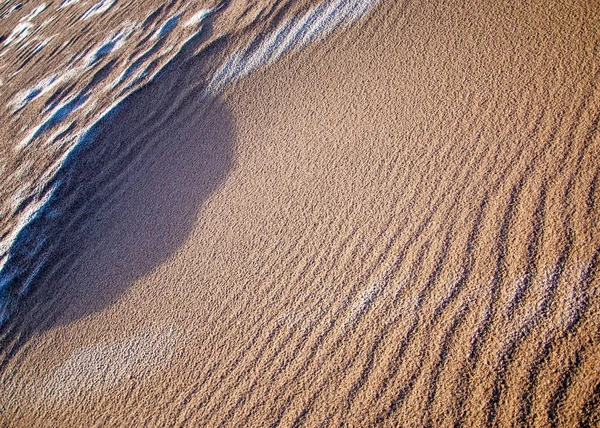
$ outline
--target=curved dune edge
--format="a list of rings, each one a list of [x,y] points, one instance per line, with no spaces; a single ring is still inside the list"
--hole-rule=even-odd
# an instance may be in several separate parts
[[[19,425],[59,422],[74,424],[106,423],[209,426],[324,425],[486,426],[490,425],[593,426],[599,422],[598,264],[600,260],[598,134],[600,111],[597,5],[589,1],[567,9],[558,4],[495,5],[483,1],[464,4],[431,2],[383,3],[368,18],[348,30],[248,75],[206,106],[186,105],[182,132],[174,124],[157,133],[154,163],[138,158],[124,176],[121,192],[129,199],[104,208],[96,232],[98,243],[82,250],[68,275],[55,277],[66,286],[53,303],[37,302],[44,311],[65,308],[43,331],[36,331],[2,369],[5,416]],[[192,218],[184,232],[163,219],[171,212],[176,219]],[[160,241],[173,248],[146,266]],[[158,224],[165,233],[157,238],[143,234]],[[105,236],[103,224],[114,221],[114,232]],[[139,265],[139,274],[131,278],[127,268]],[[140,223],[119,214],[139,213]],[[173,134],[184,144],[166,144]],[[147,197],[157,206],[145,212]],[[73,297],[81,286],[90,294]],[[166,182],[158,197],[151,190]],[[190,198],[199,208],[180,202]],[[213,153],[211,162],[196,162]]]
[[[123,106],[131,104],[131,99],[147,85],[166,78],[178,80],[168,68],[179,67],[205,52],[216,40],[229,36],[235,29],[227,28],[217,37],[213,34],[212,22],[229,4],[222,2],[210,8],[200,9],[181,25],[192,28],[179,37],[177,49],[172,46],[160,52],[167,36],[179,25],[181,16],[189,13],[184,6],[180,11],[167,13],[165,21],[159,27],[141,24],[125,23],[115,32],[82,57],[80,65],[69,64],[62,74],[51,74],[32,87],[14,94],[8,106],[14,116],[43,94],[48,93],[51,99],[61,92],[64,86],[78,79],[84,82],[86,73],[96,73],[90,83],[74,95],[60,94],[59,99],[46,106],[41,117],[12,149],[24,157],[31,157],[33,152],[44,163],[39,152],[47,151],[51,162],[36,180],[28,176],[25,185],[13,192],[4,207],[6,231],[0,241],[0,327],[18,308],[19,302],[29,291],[32,283],[39,282],[38,276],[54,262],[55,247],[60,246],[64,227],[57,218],[71,216],[76,209],[70,201],[78,190],[64,192],[65,181],[73,182],[72,170],[89,146],[98,145],[98,134],[111,127]],[[173,120],[172,116],[190,96],[213,99],[229,84],[247,75],[260,66],[273,62],[290,51],[300,49],[309,43],[322,39],[338,28],[350,25],[365,14],[376,3],[372,0],[334,0],[310,8],[302,16],[274,19],[267,31],[245,30],[239,38],[243,41],[250,39],[245,49],[235,49],[227,58],[228,48],[222,45],[220,55],[209,55],[216,64],[204,68],[184,89],[177,89],[177,96],[150,114],[155,129],[168,120]],[[131,44],[140,27],[148,33],[141,42],[151,40],[154,44],[144,52],[141,48],[124,61],[120,75],[105,87],[95,87],[104,80],[110,80],[102,73],[117,74],[112,69],[118,58],[101,67],[101,60],[127,43]],[[79,18],[84,21],[95,14],[105,13],[115,2],[100,2]],[[78,111],[93,110],[99,99],[108,98],[107,93],[112,97],[112,103],[102,110],[76,118]],[[44,4],[22,19],[34,18],[46,8]],[[17,43],[16,36],[7,38],[5,47]],[[84,127],[74,126],[78,119],[83,121]],[[18,180],[24,174],[13,172]],[[7,162],[20,163],[18,157]],[[161,12],[162,6],[150,15]]]

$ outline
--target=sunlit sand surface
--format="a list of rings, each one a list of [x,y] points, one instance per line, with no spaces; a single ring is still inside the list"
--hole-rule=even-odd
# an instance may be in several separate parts
[[[337,1],[324,2],[134,2],[67,2],[49,5],[13,31],[34,6],[26,4],[0,20],[3,37],[2,97],[6,100],[3,151],[3,315],[0,369],[0,420],[8,426],[168,425],[187,426],[594,426],[600,423],[600,226],[600,98],[599,5],[591,0],[568,5],[551,2]],[[65,26],[57,40],[78,33],[67,72],[60,68],[66,52],[43,56],[52,40],[11,78],[29,48],[17,49],[52,12],[49,35]]]

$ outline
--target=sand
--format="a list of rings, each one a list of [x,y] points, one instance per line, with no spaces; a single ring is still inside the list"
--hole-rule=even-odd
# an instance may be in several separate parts
[[[531,1],[526,3],[409,1],[380,3],[355,22],[261,67],[251,67],[202,98],[196,88],[216,88],[212,76],[252,40],[276,30],[287,17],[303,14],[313,6],[298,1],[275,6],[277,12],[243,25],[233,18],[240,3],[227,4],[213,25],[235,28],[223,40],[215,35],[203,40],[205,50],[132,95],[71,172],[78,210],[60,225],[64,231],[51,262],[38,277],[3,330],[1,370],[0,419],[8,426],[169,425],[182,426],[594,426],[600,423],[600,281],[599,126],[600,118],[598,4],[590,1],[568,4]]]

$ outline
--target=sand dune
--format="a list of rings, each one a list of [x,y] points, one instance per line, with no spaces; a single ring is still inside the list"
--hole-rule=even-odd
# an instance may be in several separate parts
[[[48,261],[2,330],[0,418],[7,426],[81,425],[290,426],[594,426],[600,423],[600,302],[599,297],[600,227],[599,183],[600,63],[596,4],[469,2],[348,2],[279,2],[271,9],[231,2],[215,12],[213,31],[168,64],[160,77],[134,91],[68,167],[56,200],[68,215],[46,222],[55,233]],[[147,37],[167,31],[174,13],[165,13]],[[177,22],[184,23],[194,14],[187,10]],[[330,24],[320,37],[306,36]]]

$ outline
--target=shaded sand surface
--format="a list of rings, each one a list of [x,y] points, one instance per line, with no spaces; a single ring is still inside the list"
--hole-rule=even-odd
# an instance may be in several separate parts
[[[383,2],[351,27],[250,74],[213,99],[191,99],[148,137],[147,155],[134,157],[109,178],[120,184],[102,200],[84,235],[72,235],[82,248],[65,268],[47,273],[12,323],[13,344],[2,362],[1,419],[9,425],[138,425],[241,426],[294,425],[401,426],[596,426],[600,417],[600,282],[599,127],[600,116],[598,4],[592,1],[573,3]],[[119,117],[132,118],[141,101]],[[139,97],[152,99],[152,86]]]

